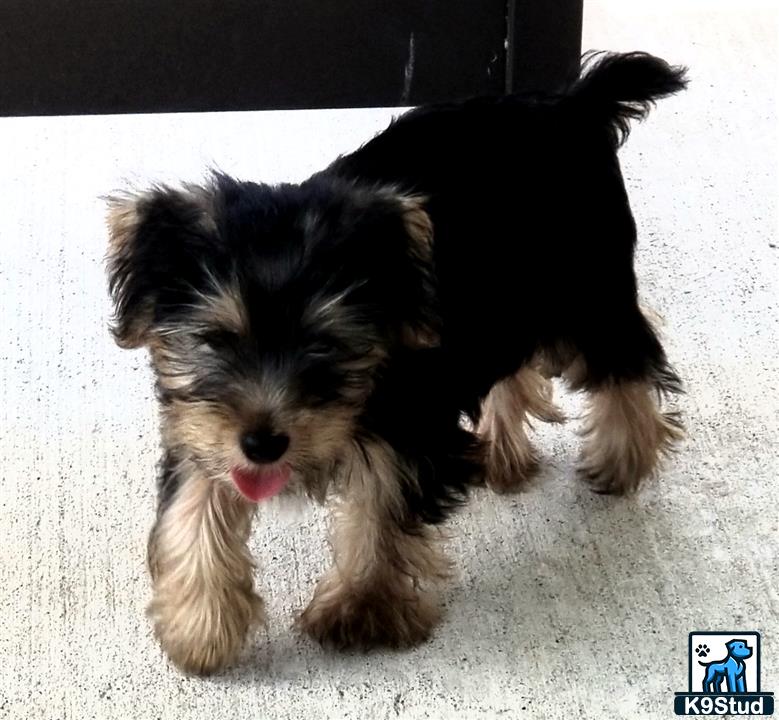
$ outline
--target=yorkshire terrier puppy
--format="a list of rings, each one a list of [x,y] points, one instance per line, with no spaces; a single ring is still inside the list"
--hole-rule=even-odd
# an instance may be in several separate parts
[[[592,57],[580,79],[558,96],[511,96],[420,108],[405,114],[369,143],[299,185],[268,186],[215,175],[203,186],[164,187],[110,198],[108,271],[115,310],[114,336],[122,347],[148,346],[157,379],[163,446],[157,518],[150,536],[148,558],[154,586],[150,612],[159,641],[175,665],[193,674],[218,671],[236,659],[250,630],[263,620],[263,603],[253,590],[253,564],[246,543],[256,502],[280,493],[301,493],[333,504],[333,563],[298,622],[316,640],[337,646],[409,645],[425,639],[439,615],[429,591],[447,573],[432,531],[479,481],[501,492],[521,488],[536,463],[526,430],[529,416],[559,422],[547,377],[559,374],[589,398],[581,473],[601,493],[633,492],[680,436],[679,420],[658,407],[663,396],[681,389],[656,334],[639,307],[633,261],[636,232],[616,154],[632,119],[643,118],[653,101],[684,88],[684,71],[644,53]]]

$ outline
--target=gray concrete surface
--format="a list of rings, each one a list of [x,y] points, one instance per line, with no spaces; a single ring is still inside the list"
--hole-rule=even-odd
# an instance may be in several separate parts
[[[777,235],[777,12],[772,2],[651,2],[590,1],[586,9],[585,47],[646,49],[691,67],[690,92],[662,103],[646,124],[638,127],[621,155],[641,235],[638,270],[645,299],[665,317],[668,350],[689,390],[682,402],[690,438],[674,461],[636,500],[622,501],[593,496],[576,481],[572,469],[578,445],[573,426],[539,429],[537,440],[545,460],[538,486],[516,499],[479,493],[451,525],[449,548],[459,573],[445,595],[447,615],[429,644],[408,653],[330,654],[288,629],[326,563],[323,512],[262,509],[251,544],[263,567],[257,580],[269,604],[269,630],[256,638],[239,668],[209,680],[185,678],[172,670],[153,641],[143,612],[150,592],[144,567],[144,540],[152,519],[156,453],[155,410],[145,355],[117,350],[105,330],[109,311],[101,263],[105,240],[99,195],[130,182],[199,177],[208,162],[248,178],[298,179],[385,126],[390,110],[335,112],[0,120],[0,389],[0,532],[0,717],[19,719],[352,718],[669,718],[674,692],[686,689],[686,634],[693,629],[756,629],[763,633],[763,688],[779,692],[779,597],[777,593],[779,376],[779,253]],[[575,415],[578,399],[567,397],[563,405]]]

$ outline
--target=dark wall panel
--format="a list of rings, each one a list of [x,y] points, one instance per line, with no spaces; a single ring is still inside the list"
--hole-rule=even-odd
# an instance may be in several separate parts
[[[0,115],[190,111],[405,105],[504,91],[507,79],[507,0],[75,0],[4,0],[0,5]],[[543,67],[555,67],[579,53],[566,34],[564,45],[549,37],[532,45],[559,59],[542,60]],[[553,0],[552,5],[580,6],[580,0]],[[532,82],[549,83],[543,72],[536,73]],[[515,63],[512,69],[515,81],[525,65]],[[525,0],[540,9],[547,0]]]
[[[519,0],[509,0],[509,55],[507,59],[507,90],[515,92],[540,89],[555,90],[577,76],[580,61],[583,14],[583,0],[542,0],[526,2]]]

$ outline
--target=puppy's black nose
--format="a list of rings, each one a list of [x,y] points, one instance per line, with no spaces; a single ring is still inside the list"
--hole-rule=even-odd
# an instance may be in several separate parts
[[[289,445],[289,437],[285,434],[274,434],[266,430],[255,430],[242,435],[240,442],[242,450],[248,459],[258,463],[270,463],[279,459],[286,451]]]

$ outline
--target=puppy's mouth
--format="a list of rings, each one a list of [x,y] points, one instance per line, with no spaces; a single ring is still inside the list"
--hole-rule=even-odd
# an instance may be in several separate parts
[[[284,463],[255,468],[233,467],[230,472],[231,477],[236,487],[243,496],[248,500],[256,503],[274,496],[281,492],[289,480],[292,472],[291,467]]]

